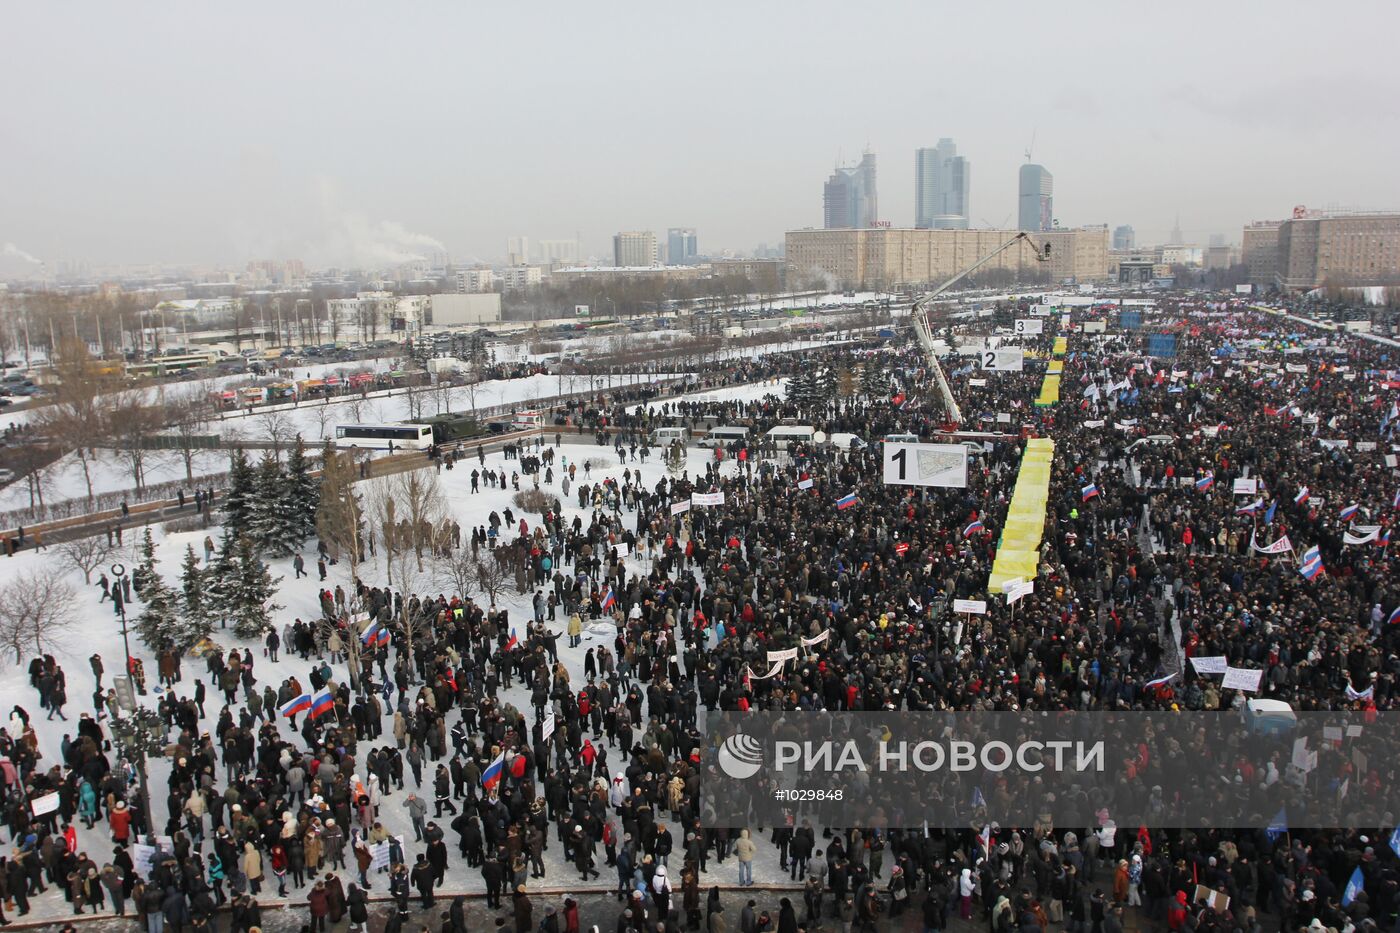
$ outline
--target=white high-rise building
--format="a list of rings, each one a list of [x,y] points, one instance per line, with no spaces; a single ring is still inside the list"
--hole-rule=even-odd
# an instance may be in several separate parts
[[[942,138],[936,147],[916,149],[916,210],[915,227],[922,229],[968,229],[970,225],[970,161],[958,155],[955,142],[949,138]]]
[[[619,232],[614,237],[614,267],[650,267],[658,264],[658,248],[655,233],[648,231]]]

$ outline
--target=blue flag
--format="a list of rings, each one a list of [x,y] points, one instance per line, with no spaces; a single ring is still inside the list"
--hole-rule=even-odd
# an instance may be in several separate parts
[[[1265,524],[1271,524],[1274,519],[1277,506],[1277,499],[1271,502],[1265,516]]]
[[[1270,822],[1266,829],[1266,834],[1270,842],[1275,842],[1281,836],[1286,834],[1288,830],[1287,821],[1286,808],[1282,807],[1280,809]]]
[[[1345,888],[1341,900],[1341,904],[1343,908],[1348,907],[1364,889],[1364,877],[1359,866],[1354,871]]]
[[[1390,836],[1389,844],[1393,851],[1400,857],[1400,826],[1397,827]]]
[[[972,797],[971,804],[973,809],[986,806],[986,801],[980,786],[975,786]]]

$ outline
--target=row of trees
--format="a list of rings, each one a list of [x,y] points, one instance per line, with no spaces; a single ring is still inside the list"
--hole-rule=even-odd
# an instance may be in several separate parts
[[[258,556],[253,542],[245,535],[238,535],[227,524],[215,557],[203,567],[192,545],[186,547],[179,591],[167,584],[156,568],[159,561],[149,527],[144,534],[140,561],[131,578],[144,607],[136,620],[136,629],[142,641],[153,650],[187,650],[211,634],[216,620],[221,628],[230,624],[239,638],[259,638],[272,623],[272,613],[281,607],[273,603],[280,577],[273,578],[266,564]]]
[[[238,529],[263,552],[275,557],[291,556],[315,533],[319,495],[318,482],[312,477],[304,445],[298,437],[284,468],[273,453],[266,454],[255,469],[241,450],[236,451],[232,459],[229,477],[229,489],[223,502],[227,525]]]
[[[887,397],[892,389],[892,383],[888,374],[871,360],[861,366],[860,376],[858,381],[852,369],[827,367],[817,370],[804,370],[790,377],[786,387],[786,399],[797,404],[808,405],[829,402],[838,397],[849,398],[859,394],[872,400]]]

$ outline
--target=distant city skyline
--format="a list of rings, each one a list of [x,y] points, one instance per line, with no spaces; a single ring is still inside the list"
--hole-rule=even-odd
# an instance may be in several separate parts
[[[707,9],[637,7],[625,30],[591,9],[560,7],[543,21],[527,8],[414,5],[392,10],[311,1],[293,6],[221,8],[153,0],[137,17],[120,5],[15,5],[8,10],[7,74],[6,110],[8,130],[0,168],[0,275],[17,275],[34,266],[205,265],[241,270],[250,261],[299,259],[310,268],[380,268],[448,253],[458,263],[505,260],[506,238],[579,240],[579,256],[607,256],[616,231],[694,226],[710,254],[782,241],[785,231],[824,224],[815,192],[834,164],[869,148],[880,160],[878,219],[914,224],[913,153],[946,136],[975,170],[969,225],[998,226],[1018,211],[1017,173],[1033,133],[1035,161],[1053,170],[1056,213],[1064,227],[1131,224],[1138,243],[1165,243],[1180,210],[1183,239],[1204,245],[1215,232],[1236,243],[1249,222],[1286,218],[1294,205],[1400,208],[1400,177],[1391,168],[1400,126],[1388,119],[1390,79],[1382,57],[1352,54],[1359,17],[1375,35],[1400,25],[1400,7],[1363,0],[1344,14],[1283,0],[1263,15],[1247,4],[1210,7],[1210,30],[1177,16],[1137,30],[1139,12],[1092,0],[1053,16],[1013,17],[993,5],[957,7],[959,42],[940,44],[938,72],[977,80],[930,80],[926,40],[948,11],[899,1],[861,11],[859,33],[880,39],[879,62],[793,72],[776,97],[775,54],[851,41],[850,5],[814,0],[795,18],[788,9],[720,2]],[[1046,74],[987,70],[980,40],[1045,49],[1100,47],[1129,31],[1134,35],[1132,81],[1106,81],[1096,56],[1064,54]],[[490,121],[444,120],[446,100],[468,90],[494,113]],[[685,61],[688,86],[724,106],[681,106],[671,74]],[[1288,68],[1263,68],[1237,44],[1243,34]],[[495,37],[469,55],[460,54],[465,34]],[[63,48],[63,80],[39,79],[52,72],[54,48]],[[1309,139],[1304,166],[1279,157]],[[1140,118],[1144,112],[1171,113],[1170,121]],[[253,54],[258,68],[233,67]]]

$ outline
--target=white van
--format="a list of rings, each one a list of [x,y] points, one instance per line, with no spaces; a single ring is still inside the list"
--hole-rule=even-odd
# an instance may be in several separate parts
[[[920,439],[917,435],[905,433],[900,434],[889,434],[884,437],[884,441],[888,443],[919,443]]]
[[[706,436],[698,441],[698,446],[706,448],[724,447],[737,441],[746,441],[749,435],[749,428],[742,426],[723,426],[712,428]]]
[[[676,440],[685,444],[689,437],[689,429],[682,427],[661,427],[653,430],[650,436],[652,445],[667,446]]]
[[[544,413],[537,411],[523,411],[515,413],[512,417],[512,427],[519,429],[526,429],[536,427],[543,427],[545,424],[545,417]]]
[[[795,444],[809,444],[825,442],[826,434],[808,425],[782,425],[769,430],[766,435],[767,440],[778,449],[787,449]]]
[[[858,435],[851,433],[845,433],[837,432],[830,435],[827,442],[833,447],[839,450],[852,450],[864,448],[866,444]]]

